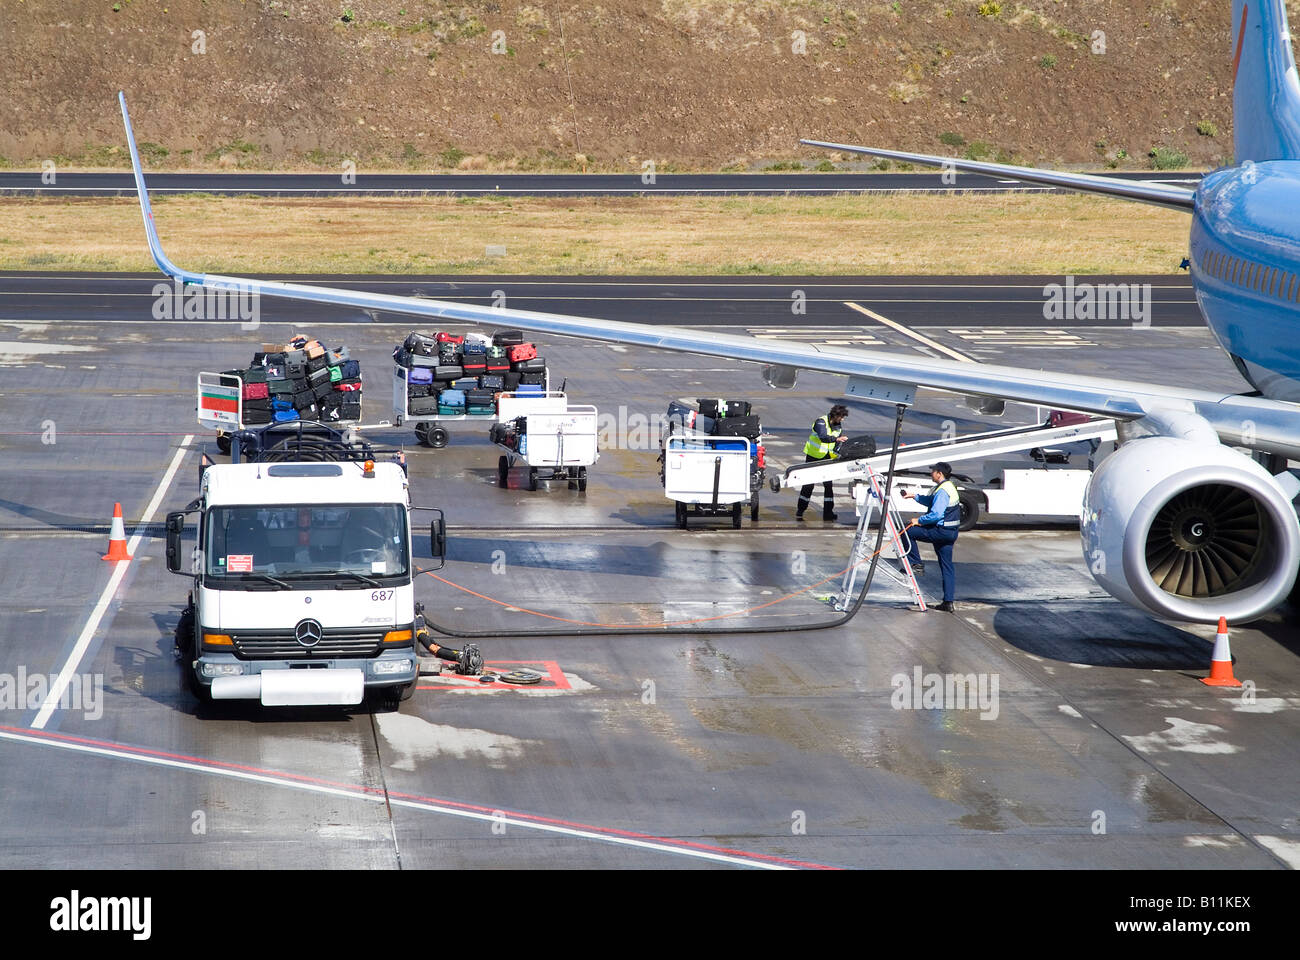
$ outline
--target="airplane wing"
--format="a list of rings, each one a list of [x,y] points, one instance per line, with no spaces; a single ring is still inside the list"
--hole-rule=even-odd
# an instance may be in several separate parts
[[[431,320],[509,326],[536,333],[566,336],[845,375],[972,396],[1010,400],[1091,413],[1123,421],[1136,420],[1151,414],[1195,413],[1204,417],[1225,442],[1300,457],[1300,406],[1260,398],[995,365],[975,364],[885,351],[759,340],[753,337],[467,304],[283,282],[197,273],[177,267],[166,257],[158,238],[124,97],[119,94],[149,247],[156,264],[166,274],[185,283],[203,287],[421,317]]]
[[[801,144],[846,152],[858,153],[908,163],[949,168],[959,171],[1028,182],[1133,200],[1189,212],[1193,211],[1195,191],[1182,187],[1149,181],[1129,181],[1089,174],[1056,171],[996,163],[802,139]]]

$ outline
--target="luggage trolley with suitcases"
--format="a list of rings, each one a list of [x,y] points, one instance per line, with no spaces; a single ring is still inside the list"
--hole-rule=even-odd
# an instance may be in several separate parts
[[[760,419],[748,401],[705,398],[697,401],[698,407],[685,401],[673,401],[668,406],[667,429],[661,440],[660,477],[667,497],[675,502],[676,526],[686,530],[691,516],[713,517],[730,516],[734,528],[740,528],[744,510],[748,506],[751,522],[758,521],[760,493],[764,482],[766,466]]]
[[[395,424],[412,423],[419,443],[440,449],[451,440],[446,423],[472,419],[496,421],[498,396],[521,387],[521,380],[540,398],[549,392],[549,378],[544,359],[537,357],[534,345],[524,343],[521,331],[498,331],[495,337],[473,331],[462,335],[441,331],[411,333],[394,349],[393,407]]]
[[[217,446],[225,454],[231,453],[234,435],[250,427],[299,420],[348,425],[361,419],[361,369],[346,345],[327,347],[318,339],[295,335],[285,344],[261,344],[248,367],[220,372],[200,371],[195,385],[199,424],[217,429]]]

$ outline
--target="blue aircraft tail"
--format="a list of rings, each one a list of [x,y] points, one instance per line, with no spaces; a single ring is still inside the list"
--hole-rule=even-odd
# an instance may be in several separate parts
[[[1234,85],[1234,145],[1236,162],[1300,159],[1300,88],[1290,40],[1284,0],[1234,0],[1232,7],[1232,38]]]

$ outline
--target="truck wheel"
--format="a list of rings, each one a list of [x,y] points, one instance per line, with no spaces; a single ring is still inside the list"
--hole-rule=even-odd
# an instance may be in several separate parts
[[[499,457],[498,466],[498,474],[499,486],[503,488],[507,488],[508,482],[509,464],[507,456],[503,455]]]
[[[537,469],[534,467],[529,467],[529,484],[528,489],[531,491],[536,491],[538,487],[538,482]]]
[[[216,439],[217,446],[222,454],[229,455],[232,448],[232,442],[230,434],[218,432]]]
[[[428,428],[427,434],[429,447],[438,448],[443,448],[447,446],[449,442],[449,433],[446,429],[439,425],[435,425]]]
[[[421,422],[416,424],[414,430],[417,441],[422,445],[428,446],[428,435],[427,437],[428,424]]]
[[[751,522],[757,522],[759,514],[759,496],[756,491],[752,496],[750,507],[750,516]]]
[[[569,467],[566,471],[566,475],[568,483],[568,489],[573,490],[577,489],[577,485],[578,469],[575,467]]]
[[[684,503],[677,501],[675,504],[675,512],[676,526],[680,529],[687,529],[688,524],[687,513],[687,509]]]
[[[737,502],[732,506],[731,516],[733,528],[740,529],[742,525],[742,515],[743,503]]]
[[[585,492],[587,488],[587,468],[583,466],[578,468],[578,477],[577,482],[579,492]]]
[[[978,523],[981,507],[981,497],[973,491],[961,490],[959,494],[960,520],[958,530],[964,532],[974,529]]]

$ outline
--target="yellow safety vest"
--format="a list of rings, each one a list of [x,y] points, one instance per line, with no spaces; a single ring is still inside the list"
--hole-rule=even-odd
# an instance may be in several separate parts
[[[813,428],[803,450],[806,455],[815,459],[824,459],[833,457],[835,453],[835,444],[833,438],[838,437],[841,433],[841,428],[832,426],[826,417],[827,431],[832,438],[831,442],[822,442],[815,429],[816,421],[814,421]]]

